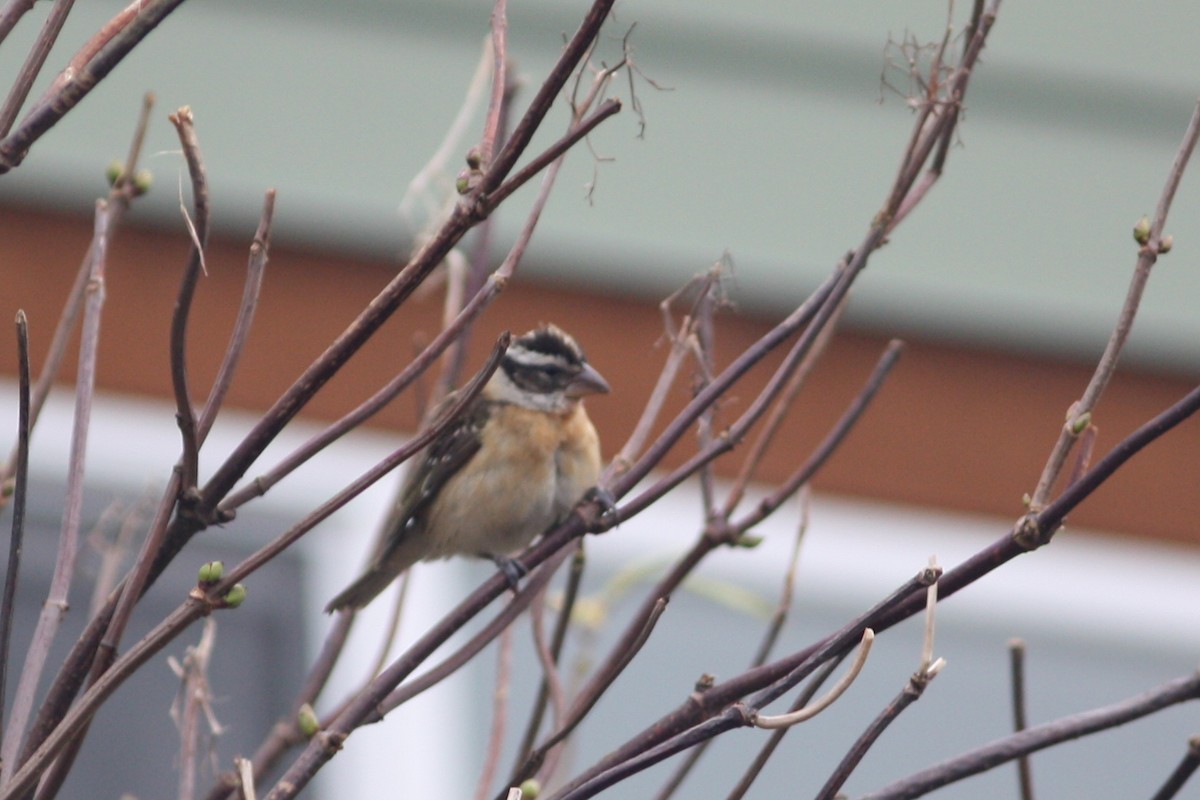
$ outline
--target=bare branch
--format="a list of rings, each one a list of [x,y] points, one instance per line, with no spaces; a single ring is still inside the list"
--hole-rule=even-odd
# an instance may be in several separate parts
[[[1177,795],[1200,764],[1200,736],[1191,736],[1188,741],[1186,752],[1183,758],[1159,790],[1153,796],[1151,800],[1170,800]]]
[[[183,0],[134,0],[131,4],[96,34],[72,60],[69,65],[13,132],[0,141],[0,174],[8,172],[22,162],[33,144],[73,108],[147,35],[168,15],[182,4]]]
[[[1014,639],[1009,641],[1012,706],[1013,710],[1013,730],[1019,733],[1027,728],[1026,714],[1025,672],[1024,665],[1026,650],[1024,640]],[[1034,800],[1033,782],[1030,761],[1028,755],[1022,755],[1017,760],[1018,775],[1021,800]]]
[[[12,489],[13,507],[9,549],[2,600],[0,604],[0,730],[4,724],[8,669],[15,596],[24,538],[24,524],[28,483],[30,424],[30,366],[28,324],[25,312],[20,309],[16,315],[15,322],[18,350],[18,406],[17,455],[15,466],[15,481]]]
[[[861,800],[898,800],[918,797],[935,789],[987,770],[1016,758],[1065,741],[1121,725],[1172,705],[1200,698],[1200,674],[1193,674],[1167,683],[1147,692],[1116,704],[1066,717],[1016,733],[939,764],[864,796]]]
[[[35,629],[15,695],[12,718],[8,722],[0,754],[3,761],[1,784],[13,774],[44,667],[59,627],[68,607],[69,588],[74,575],[82,510],[84,473],[89,429],[95,388],[96,364],[101,319],[105,298],[105,277],[108,242],[108,203],[101,199],[96,205],[90,274],[87,286],[76,385],[76,404],[68,471],[68,483],[57,555],[49,593]]]
[[[1081,398],[1068,409],[1067,418],[1032,495],[1030,510],[1036,512],[1044,508],[1070,451],[1079,435],[1086,429],[1096,405],[1111,379],[1132,328],[1151,269],[1162,251],[1163,229],[1170,207],[1186,166],[1200,136],[1200,101],[1194,110],[1160,196],[1153,220],[1144,236],[1136,231],[1140,246],[1133,276],[1119,318],[1093,375]]]
[[[40,32],[15,79],[0,111],[0,138],[7,136],[18,113],[61,31],[63,25],[74,4],[74,0],[57,0],[48,14]]]

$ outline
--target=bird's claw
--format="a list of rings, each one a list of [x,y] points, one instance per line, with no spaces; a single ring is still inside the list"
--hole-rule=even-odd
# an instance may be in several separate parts
[[[518,559],[500,555],[487,555],[491,559],[505,578],[510,588],[514,593],[518,591],[520,580],[528,574],[529,570]]]

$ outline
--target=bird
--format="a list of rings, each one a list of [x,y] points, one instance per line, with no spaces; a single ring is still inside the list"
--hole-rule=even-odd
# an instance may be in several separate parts
[[[493,559],[514,585],[524,570],[508,557],[524,549],[538,535],[562,520],[595,485],[601,468],[599,436],[584,407],[582,398],[611,391],[608,382],[587,360],[583,350],[569,334],[553,324],[544,324],[512,340],[495,372],[461,416],[417,454],[383,528],[380,542],[362,575],[328,603],[326,613],[363,608],[412,564],[459,555],[475,555]],[[433,419],[453,405],[458,395],[452,391],[439,405]]]

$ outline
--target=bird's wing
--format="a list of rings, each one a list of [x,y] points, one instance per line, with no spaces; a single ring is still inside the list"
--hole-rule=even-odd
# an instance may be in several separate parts
[[[430,505],[446,482],[478,452],[481,446],[481,431],[489,414],[489,404],[477,400],[468,407],[455,423],[445,430],[426,447],[410,469],[403,486],[384,528],[386,533],[374,563],[381,563],[410,535],[418,534],[424,526]],[[432,416],[433,424],[438,424],[457,400],[457,392],[452,392],[439,403]]]

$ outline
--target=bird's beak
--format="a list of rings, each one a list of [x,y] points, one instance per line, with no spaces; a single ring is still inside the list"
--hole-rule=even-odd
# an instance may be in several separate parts
[[[582,370],[567,386],[565,392],[566,396],[570,398],[580,398],[591,394],[606,393],[610,392],[610,386],[600,373],[589,364],[585,363]]]

